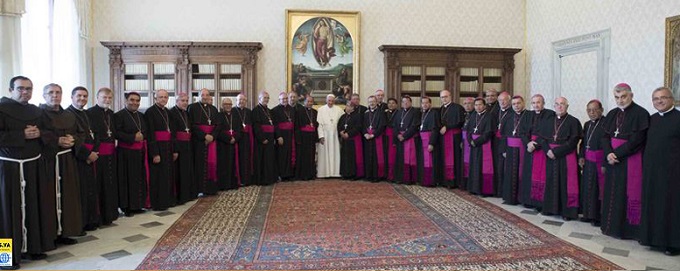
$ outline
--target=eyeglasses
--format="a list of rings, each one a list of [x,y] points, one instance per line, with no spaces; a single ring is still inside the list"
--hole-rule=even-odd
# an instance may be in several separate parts
[[[659,97],[655,97],[652,99],[654,102],[661,101],[662,99],[664,100],[668,100],[673,98],[674,97],[665,96],[661,96]]]

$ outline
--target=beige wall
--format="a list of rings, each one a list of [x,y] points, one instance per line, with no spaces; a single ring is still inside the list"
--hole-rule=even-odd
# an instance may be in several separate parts
[[[285,89],[285,9],[291,9],[360,11],[361,15],[360,82],[360,91],[364,100],[373,90],[384,87],[383,55],[377,48],[383,44],[499,47],[522,48],[524,43],[524,18],[525,0],[466,0],[462,1],[402,0],[375,1],[357,0],[334,1],[270,0],[230,1],[226,0],[98,0],[93,2],[93,35],[91,44],[93,51],[93,84],[95,88],[109,85],[108,50],[99,44],[101,40],[124,41],[154,41],[177,40],[212,41],[260,41],[265,46],[259,55],[258,88],[276,91]],[[519,52],[516,57],[515,90],[520,93],[525,89],[524,54]]]
[[[557,1],[551,0],[532,0],[526,2],[527,36],[525,50],[527,57],[527,83],[532,94],[541,93],[552,93],[552,42],[607,29],[611,29],[611,52],[609,64],[608,89],[620,82],[626,82],[630,84],[635,94],[635,101],[652,112],[651,91],[664,84],[665,18],[680,14],[680,3],[676,0],[641,1],[615,0],[594,1],[588,0]],[[609,90],[609,97],[604,102],[607,109],[613,108],[615,104]],[[585,104],[572,104],[571,110],[585,110]],[[578,80],[579,75],[572,75],[573,80]],[[546,104],[551,108],[552,100]],[[589,70],[581,70],[582,75]]]

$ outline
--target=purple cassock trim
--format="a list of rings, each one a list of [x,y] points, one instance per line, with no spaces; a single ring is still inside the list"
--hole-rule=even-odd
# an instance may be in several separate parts
[[[641,217],[641,199],[642,177],[642,149],[627,158],[627,216],[628,222],[632,225],[639,225]],[[612,147],[615,149],[627,142],[627,140],[612,138]]]

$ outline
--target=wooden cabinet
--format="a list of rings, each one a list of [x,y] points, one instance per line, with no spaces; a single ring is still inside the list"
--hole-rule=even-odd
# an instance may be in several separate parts
[[[465,97],[482,97],[485,90],[492,89],[513,93],[513,81],[514,55],[521,49],[498,48],[447,47],[426,46],[383,45],[378,48],[384,53],[385,89],[387,97],[400,97],[405,94],[413,97],[414,106],[419,106],[420,100],[415,98],[423,96],[436,97],[433,101],[433,106],[440,107],[439,91],[445,89],[450,90],[456,102]]]
[[[111,88],[114,92],[114,109],[118,110],[124,106],[124,93],[134,91],[139,92],[142,97],[140,108],[147,108],[153,104],[153,90],[166,89],[170,93],[169,107],[174,106],[176,94],[186,93],[194,97],[190,102],[196,101],[200,90],[204,88],[209,89],[213,97],[213,104],[219,107],[219,101],[224,97],[233,97],[241,93],[247,94],[250,107],[257,101],[256,84],[257,52],[262,49],[262,44],[258,42],[100,42],[110,50],[109,58],[111,82]]]

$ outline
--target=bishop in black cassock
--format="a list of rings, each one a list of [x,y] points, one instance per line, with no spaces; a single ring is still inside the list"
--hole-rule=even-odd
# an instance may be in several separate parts
[[[319,125],[317,119],[318,112],[313,108],[314,102],[312,96],[308,96],[305,100],[305,106],[296,112],[296,135],[295,133],[296,141],[296,178],[302,180],[312,180],[316,178],[316,166],[315,162],[316,150],[316,145],[319,139],[317,130]]]
[[[591,222],[596,226],[600,227],[601,210],[601,206],[603,194],[604,178],[604,172],[602,171],[605,161],[601,141],[604,136],[603,124],[606,118],[602,115],[603,111],[602,104],[596,100],[588,102],[587,111],[590,120],[585,123],[583,130],[585,133],[580,145],[579,158],[579,163],[582,167],[581,192],[581,197],[580,208],[583,215],[580,221]]]
[[[614,94],[618,107],[609,111],[603,127],[605,131],[603,142],[604,154],[607,162],[605,166],[605,182],[602,207],[602,220],[601,227],[603,234],[624,239],[636,239],[641,216],[642,180],[642,155],[649,125],[649,112],[632,101],[634,95],[627,84],[620,84],[615,87]]]
[[[194,160],[191,141],[191,129],[192,125],[187,111],[188,103],[188,96],[185,94],[179,94],[176,100],[176,105],[170,111],[170,119],[175,129],[175,144],[173,149],[178,155],[177,159],[174,164],[174,177],[176,181],[176,188],[177,204],[181,205],[187,202],[195,199],[198,193],[197,188],[197,183],[194,177]]]
[[[418,168],[420,185],[430,187],[440,184],[445,184],[441,181],[442,171],[440,146],[439,145],[441,141],[439,131],[441,122],[439,111],[431,108],[431,100],[428,96],[421,99],[422,110],[421,115],[421,119],[419,129],[419,137],[417,141]]]
[[[643,162],[642,215],[641,219],[639,239],[641,244],[664,249],[667,255],[677,255],[680,251],[680,201],[678,194],[680,190],[680,142],[680,111],[674,108],[673,94],[668,88],[659,88],[653,92],[653,103],[658,112],[651,116]]]
[[[94,164],[98,158],[98,154],[92,150],[97,143],[97,139],[92,128],[92,123],[83,107],[87,104],[89,93],[84,87],[76,87],[72,92],[72,105],[66,109],[75,116],[80,130],[85,131],[79,134],[78,142],[83,142],[73,149],[78,164],[77,168],[81,187],[81,203],[82,217],[85,230],[93,230],[100,226],[102,222],[100,207],[100,184],[97,179]]]
[[[376,97],[372,96],[368,98],[369,108],[364,114],[362,128],[362,132],[364,139],[364,155],[363,153],[365,168],[365,178],[370,181],[378,181],[386,178],[386,166],[385,151],[388,145],[385,145],[384,134],[387,123],[386,116],[383,110],[377,107]]]
[[[96,180],[99,185],[99,206],[101,213],[102,225],[109,225],[119,217],[118,181],[117,174],[117,162],[115,154],[115,128],[114,113],[110,108],[114,94],[110,88],[102,88],[97,93],[97,104],[87,110],[87,114],[92,123],[92,127],[96,140],[92,150],[98,154],[98,158],[94,163]]]
[[[283,92],[279,94],[279,100],[280,104],[274,107],[271,111],[275,127],[275,133],[276,143],[275,147],[276,151],[277,168],[279,176],[282,180],[291,180],[295,175],[296,156],[295,155],[296,147],[294,135],[295,128],[294,124],[295,118],[295,108],[289,105],[287,93]]]
[[[176,129],[170,119],[170,114],[166,106],[168,98],[168,93],[164,90],[158,90],[155,95],[156,103],[147,109],[144,115],[148,126],[149,132],[147,135],[148,149],[149,171],[150,178],[149,183],[149,190],[151,206],[154,210],[161,211],[176,205],[175,186],[175,177],[173,173],[175,160],[179,156],[173,148],[175,140],[175,133]]]
[[[490,196],[494,194],[495,187],[494,184],[494,169],[493,164],[492,141],[494,134],[495,122],[494,115],[487,111],[486,106],[483,99],[477,98],[475,101],[475,111],[470,117],[467,129],[467,137],[470,147],[470,167],[468,183],[467,182],[469,192],[477,195]]]
[[[504,172],[504,163],[505,157],[503,156],[503,152],[506,147],[506,141],[502,139],[501,130],[503,130],[503,124],[505,119],[512,114],[511,99],[507,92],[502,92],[498,97],[498,110],[494,115],[496,127],[494,129],[493,148],[493,157],[495,177],[494,181],[495,195],[498,196],[502,196],[502,187]]]
[[[395,115],[398,110],[398,104],[395,98],[391,98],[388,100],[388,104],[391,104],[392,108],[388,108],[384,110],[387,124],[386,123],[384,142],[385,149],[384,150],[385,163],[386,165],[385,174],[388,181],[393,182],[394,180],[394,174],[397,151],[396,145],[393,143],[394,133],[395,132],[393,120]]]
[[[340,174],[343,179],[358,179],[364,177],[363,148],[361,130],[362,113],[354,110],[358,110],[353,104],[348,103],[345,108],[345,114],[343,114],[338,122],[337,127],[338,135],[340,139]]]
[[[252,110],[253,124],[253,130],[255,141],[254,168],[253,183],[260,185],[270,185],[278,181],[278,176],[276,167],[275,144],[275,129],[271,111],[268,107],[269,95],[266,91],[259,94],[259,104]]]
[[[142,112],[138,111],[140,99],[140,95],[134,92],[126,93],[126,107],[115,113],[115,134],[118,141],[118,147],[117,151],[119,199],[120,208],[125,212],[127,216],[134,216],[134,214],[143,212],[142,208],[150,208],[148,168],[147,153],[147,143],[148,127]]]
[[[223,98],[219,115],[222,120],[222,132],[217,138],[218,176],[220,189],[224,190],[225,189],[229,190],[238,188],[240,184],[238,168],[237,155],[238,142],[241,136],[242,127],[237,117],[234,117],[232,106],[233,103],[230,98]]]
[[[394,128],[392,142],[397,147],[396,160],[394,166],[394,181],[400,183],[411,184],[416,182],[418,177],[417,164],[416,143],[415,138],[419,136],[420,119],[421,115],[419,110],[411,107],[412,101],[409,96],[402,97],[402,109],[397,111],[392,120],[392,124]]]
[[[537,141],[545,152],[547,157],[546,164],[546,179],[543,200],[542,213],[546,215],[560,215],[566,220],[574,219],[578,218],[579,208],[579,172],[576,149],[581,138],[582,130],[580,122],[574,117],[567,113],[568,106],[568,102],[565,98],[561,97],[555,100],[555,114],[543,119],[539,124],[539,136]]]
[[[512,111],[503,121],[501,128],[501,140],[505,142],[502,146],[501,152],[504,157],[504,167],[502,179],[502,196],[504,204],[515,205],[519,203],[518,198],[520,191],[520,182],[522,175],[522,167],[524,160],[524,155],[526,151],[526,146],[522,141],[522,137],[525,136],[520,128],[522,121],[527,119],[523,116],[527,113],[524,106],[524,99],[520,96],[515,96],[512,100]]]
[[[442,184],[447,187],[456,187],[463,175],[462,173],[463,167],[462,150],[461,146],[462,140],[462,127],[465,122],[465,113],[464,108],[460,105],[451,101],[452,97],[448,90],[443,90],[439,93],[443,104],[440,109],[440,121],[441,121],[439,134],[441,135],[441,139],[439,147],[441,154],[443,171],[442,176]]]
[[[200,94],[201,96],[201,101],[191,104],[188,108],[189,119],[192,124],[192,137],[194,156],[194,168],[195,178],[197,182],[197,190],[204,195],[214,195],[218,192],[217,160],[217,145],[215,141],[221,132],[221,126],[222,122],[216,107],[211,104],[212,98],[207,89],[202,89]]]
[[[254,149],[254,143],[252,111],[246,107],[247,97],[242,94],[238,94],[236,102],[236,107],[232,109],[232,113],[236,119],[237,122],[241,125],[242,133],[238,142],[238,158],[239,174],[241,185],[245,186],[254,184],[253,181]]]
[[[550,116],[554,115],[554,111],[544,108],[545,103],[543,95],[537,94],[532,97],[531,100],[533,111],[526,112],[520,126],[520,133],[522,136],[522,143],[527,149],[523,163],[523,171],[520,186],[519,202],[528,207],[535,207],[540,209],[542,205],[545,182],[545,163],[547,158],[540,144],[532,144],[533,149],[529,151],[529,143],[536,142],[539,136],[538,125],[544,119]]]

